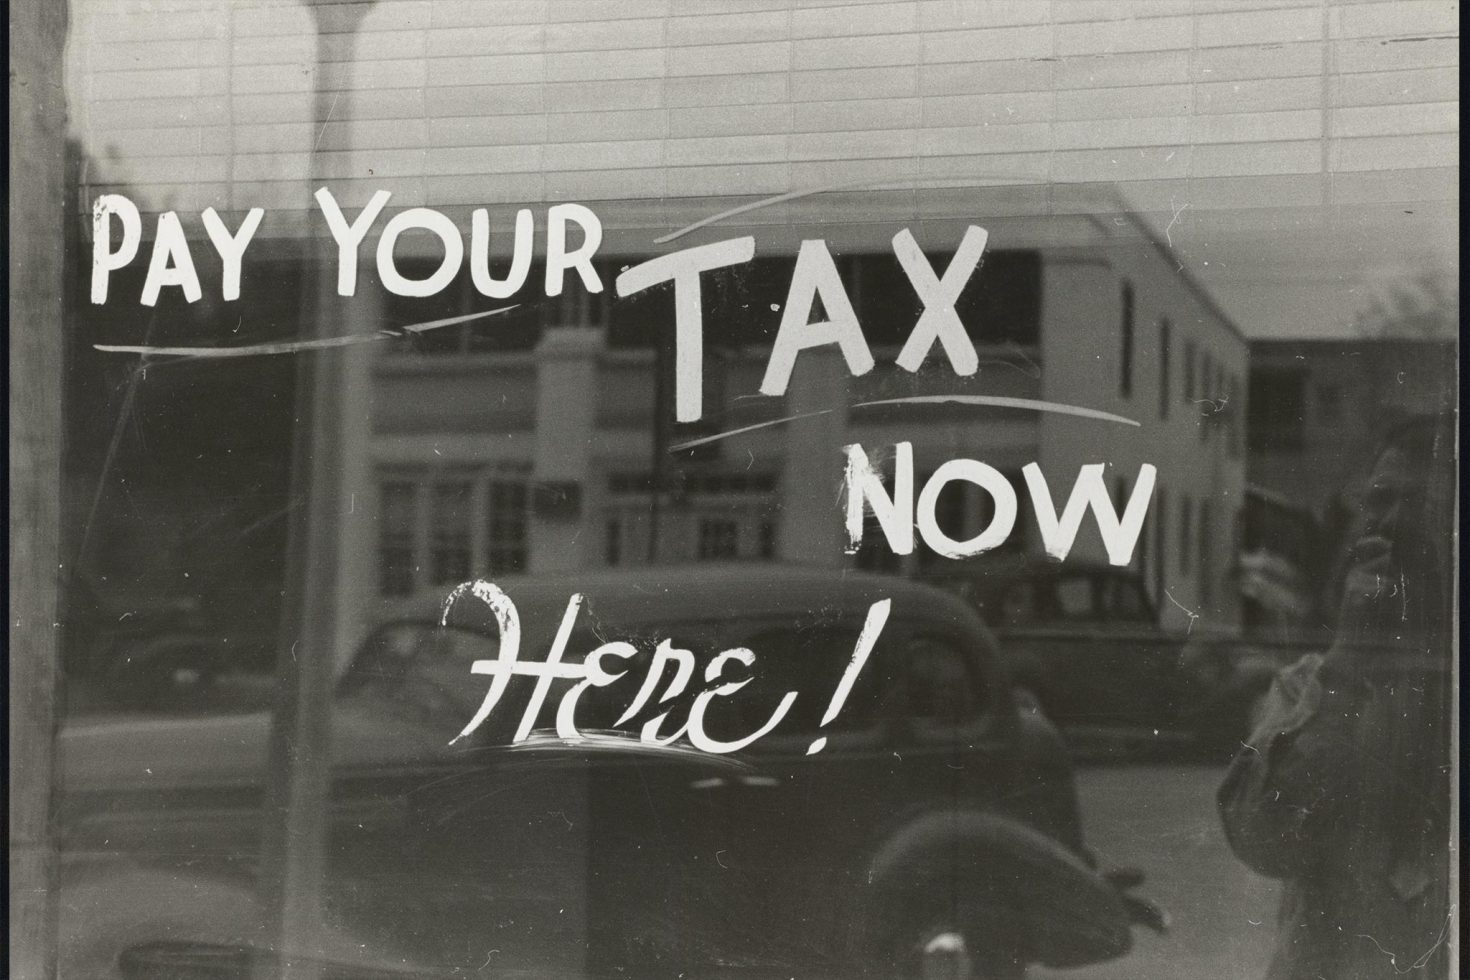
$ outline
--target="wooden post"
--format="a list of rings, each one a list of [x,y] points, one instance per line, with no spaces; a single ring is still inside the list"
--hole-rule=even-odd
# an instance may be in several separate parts
[[[64,288],[65,159],[66,114],[63,75],[67,4],[17,0],[9,6],[11,76],[10,81],[10,393],[9,822],[10,935],[9,976],[21,980],[56,976],[56,845],[52,832],[59,671],[58,611],[61,456],[63,413]]]
[[[347,495],[342,483],[345,362],[339,349],[299,353],[291,499],[301,503],[291,512],[275,708],[269,748],[268,780],[264,802],[260,887],[265,933],[280,954],[257,963],[257,976],[278,976],[286,980],[314,980],[321,971],[315,956],[322,946],[322,905],[331,785],[330,752],[332,694],[337,648],[340,525]],[[372,1],[334,3],[329,0],[308,0],[317,32],[317,70],[313,127],[318,133],[331,120],[347,119],[352,60],[327,51],[328,38],[354,34]],[[312,338],[328,337],[345,326],[334,316],[336,252],[328,238],[317,236],[304,249],[303,322]],[[310,194],[321,171],[314,147],[308,165]]]

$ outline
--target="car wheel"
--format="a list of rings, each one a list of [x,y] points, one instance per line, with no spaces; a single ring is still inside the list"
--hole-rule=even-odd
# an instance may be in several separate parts
[[[887,976],[897,980],[1022,980],[1027,973],[1025,958],[1011,929],[1006,928],[1006,914],[975,907],[962,907],[909,918],[913,927],[896,933],[884,965]]]

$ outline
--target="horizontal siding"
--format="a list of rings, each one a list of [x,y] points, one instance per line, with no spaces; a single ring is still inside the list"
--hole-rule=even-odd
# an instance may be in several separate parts
[[[299,2],[77,0],[73,15],[71,103],[91,157],[89,183],[147,188],[152,201],[241,201],[257,190],[298,207],[307,172],[356,196],[360,180],[393,189],[396,202],[452,205],[509,200],[510,189],[539,198],[740,197],[842,182],[1013,181],[1020,183],[1226,181],[1221,201],[1250,201],[1252,181],[1268,194],[1332,172],[1331,193],[1358,193],[1374,170],[1437,172],[1458,166],[1458,10],[1452,2],[1413,0],[1319,3],[1308,0],[872,0],[734,0],[685,4],[664,0],[379,0],[351,35],[352,7],[324,9],[321,43]],[[325,126],[313,120],[318,56],[347,84]]]

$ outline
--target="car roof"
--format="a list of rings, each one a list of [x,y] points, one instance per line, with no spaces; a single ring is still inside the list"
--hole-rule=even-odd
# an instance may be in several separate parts
[[[779,563],[723,562],[620,567],[594,570],[499,576],[487,579],[512,599],[526,635],[546,634],[555,629],[573,593],[583,594],[587,610],[606,623],[628,626],[803,614],[803,619],[859,616],[874,602],[891,597],[894,615],[936,619],[983,631],[984,627],[968,605],[951,594],[921,582],[858,571]],[[382,621],[439,621],[453,587],[444,586],[384,605]],[[449,623],[486,632],[496,632],[495,616],[486,604],[466,595],[454,602]]]
[[[969,579],[994,579],[999,582],[1023,578],[1044,578],[1103,573],[1115,576],[1137,578],[1137,570],[1128,566],[1115,566],[1101,560],[1072,558],[1060,561],[1045,555],[987,555],[947,561],[942,565],[919,570],[915,577],[922,581],[946,581],[958,578]]]

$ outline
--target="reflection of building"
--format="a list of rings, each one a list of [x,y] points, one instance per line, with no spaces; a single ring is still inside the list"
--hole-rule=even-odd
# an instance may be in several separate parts
[[[1374,449],[1390,426],[1411,414],[1445,410],[1453,405],[1457,386],[1454,341],[1362,338],[1347,340],[1252,340],[1247,424],[1249,489],[1243,538],[1242,588],[1246,591],[1245,622],[1248,628],[1298,630],[1315,628],[1332,614],[1315,608],[1332,589],[1334,566]]]
[[[1370,460],[1366,458],[1388,427],[1409,414],[1447,409],[1455,403],[1457,359],[1454,340],[1353,339],[1349,340],[1258,340],[1251,343],[1249,439],[1250,482],[1274,491],[1324,517],[1338,495],[1348,490]]]
[[[378,515],[376,541],[362,538],[354,567],[375,567],[377,589],[392,592],[463,579],[467,573],[624,565],[649,559],[779,558],[842,563],[841,445],[855,441],[880,458],[898,441],[913,441],[918,480],[956,456],[981,459],[1020,482],[1021,467],[1037,460],[1058,494],[1068,491],[1082,463],[1110,463],[1109,485],[1124,490],[1143,462],[1160,468],[1155,502],[1136,560],[1157,597],[1215,618],[1234,614],[1225,578],[1243,486],[1245,342],[1211,301],[1133,221],[986,221],[994,247],[957,306],[982,360],[977,376],[957,378],[937,349],[916,375],[892,364],[920,306],[886,246],[894,228],[833,238],[833,252],[878,366],[854,379],[838,355],[802,354],[792,388],[783,399],[756,394],[791,273],[790,247],[762,248],[751,267],[705,275],[705,418],[674,429],[674,443],[810,410],[837,409],[814,427],[797,422],[745,433],[673,456],[666,492],[653,507],[656,337],[672,335],[672,302],[667,291],[613,301],[606,294],[548,302],[516,312],[514,324],[488,322],[386,351],[373,362],[371,448],[378,501],[357,503]],[[980,393],[1082,405],[1137,419],[1143,429],[1032,411],[943,405],[845,408],[856,402],[947,393]],[[955,483],[940,498],[939,521],[954,538],[976,534],[986,517],[982,490]],[[391,321],[452,315],[489,305],[463,287],[432,310],[396,311]],[[1101,547],[1089,517],[1075,553],[1097,558]],[[1021,548],[1039,549],[1025,510],[1013,540]],[[639,257],[625,254],[607,263],[608,278]],[[786,242],[805,231],[793,226],[777,233]],[[963,223],[944,223],[956,243]],[[921,548],[910,561],[934,560]]]

